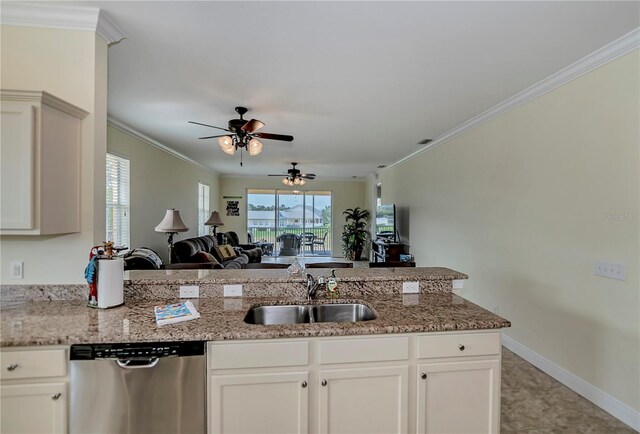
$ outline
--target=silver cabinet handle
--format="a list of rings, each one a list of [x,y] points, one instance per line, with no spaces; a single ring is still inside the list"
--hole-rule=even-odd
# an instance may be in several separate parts
[[[322,386],[327,386],[327,380],[325,379],[323,379],[321,383]]]
[[[301,386],[302,388],[306,388],[308,384],[307,381],[302,381]]]
[[[422,379],[426,379],[427,378],[427,374],[425,373],[421,373],[421,377]]]
[[[50,397],[54,400],[58,400],[61,396],[63,394],[59,393],[57,393],[51,396],[53,397]]]
[[[19,365],[15,363],[13,363],[7,366],[7,370],[11,372],[15,370]]]
[[[465,346],[463,344],[459,344],[458,347],[460,351],[464,351],[465,350]]]

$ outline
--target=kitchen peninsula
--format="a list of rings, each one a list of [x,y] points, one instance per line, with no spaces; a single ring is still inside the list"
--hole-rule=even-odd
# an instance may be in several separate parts
[[[467,275],[445,268],[400,268],[396,269],[338,269],[340,300],[328,300],[322,291],[310,304],[362,302],[378,315],[371,321],[266,325],[248,324],[243,319],[252,306],[308,303],[304,276],[291,277],[283,270],[224,271],[220,270],[146,271],[128,272],[125,289],[125,305],[107,310],[87,309],[83,285],[23,287],[6,285],[2,289],[2,359],[5,366],[14,355],[24,361],[46,350],[57,360],[59,368],[36,381],[64,385],[57,400],[36,405],[65,403],[69,344],[93,343],[207,341],[208,432],[249,431],[273,422],[276,431],[299,432],[360,431],[375,427],[386,432],[438,432],[445,426],[481,432],[499,431],[501,329],[511,323],[452,293],[452,280],[466,279]],[[152,306],[179,300],[179,285],[199,285],[200,299],[192,299],[202,317],[198,320],[160,327],[156,326]],[[28,378],[2,368],[2,390]],[[242,285],[242,297],[224,297],[224,285]],[[403,282],[419,282],[419,293],[403,294]],[[61,406],[62,432],[67,430],[65,406]],[[280,401],[293,404],[274,408],[266,404]],[[310,271],[315,276],[323,275],[323,269]],[[39,378],[36,362],[33,378]]]

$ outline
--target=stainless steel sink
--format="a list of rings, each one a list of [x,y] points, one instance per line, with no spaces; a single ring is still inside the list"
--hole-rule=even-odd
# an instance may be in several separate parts
[[[300,305],[277,305],[273,306],[262,306],[252,307],[247,313],[244,319],[245,322],[251,324],[271,325],[280,324],[286,324],[309,323],[309,310],[306,306]]]
[[[376,313],[367,306],[360,303],[346,303],[340,304],[300,305],[272,305],[251,307],[244,318],[245,323],[262,325],[293,324],[323,322],[355,322],[372,320],[377,318]]]
[[[312,308],[314,317],[316,322],[355,322],[372,320],[377,318],[377,315],[366,305],[358,303],[351,303],[347,304],[337,304],[315,305]]]

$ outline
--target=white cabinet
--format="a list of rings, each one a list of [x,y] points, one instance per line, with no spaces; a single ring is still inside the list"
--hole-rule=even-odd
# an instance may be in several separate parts
[[[80,232],[80,227],[82,119],[87,116],[87,112],[45,92],[8,90],[0,90],[0,165],[1,189],[0,202],[0,235],[41,235]]]
[[[208,349],[209,379],[209,431],[216,433],[416,433],[497,433],[500,425],[500,333],[496,331],[406,334],[285,339],[254,341],[210,342]]]
[[[67,432],[68,420],[68,400],[67,347],[34,347],[32,348],[3,348],[0,354],[2,369],[0,377],[0,394],[1,404],[0,433],[62,433]]]
[[[500,356],[501,352],[500,333],[472,333],[421,335],[417,338],[418,342],[416,376],[417,380],[416,423],[418,433],[446,434],[450,433],[463,434],[498,433],[500,425]]]
[[[334,434],[341,433],[349,434],[358,433],[407,433],[408,365],[402,366],[378,367],[368,367],[328,370],[320,370],[319,428],[317,432]]]
[[[254,433],[259,434],[308,433],[308,371],[272,373],[241,373],[229,375],[212,375],[210,382],[210,421],[209,432],[218,433]]]
[[[309,342],[305,340],[274,340],[276,341],[228,342],[211,342],[208,346],[208,365],[210,369],[209,382],[209,402],[208,431],[212,433],[265,433],[296,433],[303,434],[308,432],[309,392]]]

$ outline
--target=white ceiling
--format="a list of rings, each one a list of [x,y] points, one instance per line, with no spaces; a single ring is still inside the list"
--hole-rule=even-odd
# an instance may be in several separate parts
[[[389,164],[419,149],[417,142],[425,138],[434,139],[472,117],[572,63],[639,26],[640,2],[201,2],[82,2],[72,4],[99,6],[120,26],[128,38],[109,49],[109,113],[113,118],[225,175],[261,175],[286,171],[290,161],[298,161],[303,172],[315,172],[322,178],[346,178],[371,174],[379,164]],[[216,130],[186,123],[191,120],[225,127],[238,104],[250,108],[246,118],[254,117],[267,124],[261,131],[294,135],[293,143],[264,140],[264,151],[257,157],[246,157],[242,168],[238,158],[221,153],[216,140],[200,140],[196,137],[216,134]]]

